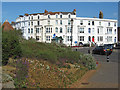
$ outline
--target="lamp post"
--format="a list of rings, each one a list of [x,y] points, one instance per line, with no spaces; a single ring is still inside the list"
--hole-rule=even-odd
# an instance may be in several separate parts
[[[71,19],[71,48],[72,46],[72,35],[73,23],[73,19]]]

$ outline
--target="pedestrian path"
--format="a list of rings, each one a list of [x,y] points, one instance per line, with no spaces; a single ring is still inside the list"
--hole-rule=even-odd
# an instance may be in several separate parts
[[[90,83],[87,85],[83,85],[82,88],[118,88],[118,63],[112,62],[100,62],[101,64],[101,68],[97,70],[95,74],[90,78],[86,81]]]

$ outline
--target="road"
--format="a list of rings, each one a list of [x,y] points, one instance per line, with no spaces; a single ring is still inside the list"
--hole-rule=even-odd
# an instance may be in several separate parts
[[[95,74],[93,74],[93,76],[88,79],[89,84],[84,86],[83,88],[118,88],[118,63],[119,63],[118,59],[120,56],[120,49],[113,49],[113,51],[111,55],[109,56],[110,58],[110,62],[107,62],[107,59],[105,55],[101,55],[93,54],[92,55],[99,63],[100,65],[101,63],[101,67],[97,70]],[[89,49],[92,51],[93,48],[80,48],[82,49],[78,49],[77,51],[87,54]],[[75,50],[77,49],[72,49]]]

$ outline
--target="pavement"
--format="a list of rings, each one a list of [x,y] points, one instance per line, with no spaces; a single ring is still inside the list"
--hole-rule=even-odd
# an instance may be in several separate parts
[[[118,60],[118,59],[120,55],[120,49],[113,49],[113,51],[111,55],[109,56],[110,58],[110,62],[107,62],[107,57],[105,55],[101,55],[93,54],[92,55],[99,63],[101,65],[99,69],[97,69],[95,73],[91,76],[88,78],[87,79],[84,83],[86,82],[88,84],[83,84],[83,85],[79,87],[84,88],[118,88],[118,63],[120,63]],[[88,54],[88,50],[90,49],[92,51],[93,48],[83,48],[79,48],[77,51],[87,54]],[[80,86],[75,86],[78,87]],[[73,50],[75,50],[74,48]]]

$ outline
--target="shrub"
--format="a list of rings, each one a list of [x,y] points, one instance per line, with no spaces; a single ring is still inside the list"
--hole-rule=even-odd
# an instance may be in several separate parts
[[[5,65],[9,62],[8,61],[9,57],[11,57],[15,58],[20,57],[22,53],[19,43],[19,39],[18,32],[16,31],[3,31],[2,36],[2,64]]]
[[[80,62],[86,67],[90,70],[93,69],[97,68],[96,67],[96,62],[94,58],[90,55],[89,54],[85,55],[84,54],[82,55],[81,53],[80,58],[81,61]]]

